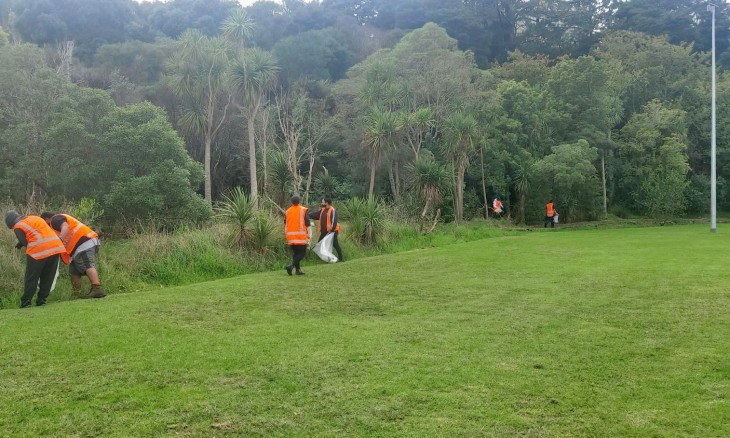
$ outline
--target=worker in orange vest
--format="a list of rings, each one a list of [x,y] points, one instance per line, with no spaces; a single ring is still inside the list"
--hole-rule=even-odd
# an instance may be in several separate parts
[[[320,211],[310,213],[309,217],[319,221],[319,231],[320,233],[318,241],[321,241],[328,233],[334,233],[332,244],[337,253],[339,263],[344,261],[343,253],[338,241],[338,237],[340,229],[335,208],[333,207],[331,198],[326,197],[322,199]]]
[[[492,208],[494,215],[498,217],[502,215],[503,211],[503,206],[502,202],[499,197],[495,197],[493,201],[493,205]]]
[[[557,214],[557,212],[554,207],[553,201],[551,198],[546,205],[546,214],[544,222],[544,228],[546,228],[548,223],[552,224],[551,225],[551,228],[554,228],[555,223],[554,218]]]
[[[60,255],[65,252],[65,247],[59,238],[41,217],[32,215],[21,215],[15,211],[11,210],[6,213],[5,222],[8,228],[14,230],[18,242],[15,247],[19,249],[25,246],[27,256],[24,286],[24,292],[21,298],[20,308],[30,307],[33,298],[37,291],[36,305],[41,306],[45,305],[54,283],[58,269]]]
[[[72,287],[75,294],[79,294],[82,288],[81,284],[83,275],[87,276],[92,284],[89,292],[80,298],[104,298],[106,294],[101,285],[96,265],[100,244],[97,233],[77,219],[69,215],[45,211],[40,215],[46,222],[59,236],[65,246],[68,256],[63,261],[69,265],[69,271]]]
[[[285,235],[288,245],[292,251],[292,262],[286,266],[286,271],[291,276],[294,269],[297,275],[304,275],[300,265],[301,260],[305,257],[307,248],[309,241],[308,227],[309,221],[307,208],[300,205],[300,199],[298,195],[291,198],[291,206],[285,211]]]

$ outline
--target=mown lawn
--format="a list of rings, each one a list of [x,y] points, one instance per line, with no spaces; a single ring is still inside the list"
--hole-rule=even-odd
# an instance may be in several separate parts
[[[288,277],[283,270],[188,286],[111,296],[103,300],[54,303],[43,308],[0,310],[0,436],[92,436],[115,437],[146,436],[412,436],[515,436],[538,437],[679,436],[730,437],[730,232],[722,228],[714,235],[703,225],[608,230],[542,231],[328,265],[310,263],[303,277]]]

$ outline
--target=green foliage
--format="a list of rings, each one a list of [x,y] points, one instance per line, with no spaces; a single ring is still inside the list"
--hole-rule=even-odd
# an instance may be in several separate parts
[[[424,156],[418,160],[409,164],[406,168],[407,174],[407,184],[410,190],[420,199],[423,204],[422,212],[419,217],[423,220],[430,211],[436,209],[443,197],[451,188],[451,172],[446,166],[439,163],[430,155],[424,153]]]
[[[224,195],[222,200],[216,208],[216,218],[223,220],[234,228],[234,233],[232,241],[237,243],[239,246],[243,246],[247,240],[256,214],[256,208],[254,200],[250,196],[245,193],[241,187],[235,187],[228,195]]]
[[[540,182],[540,193],[544,202],[552,198],[557,202],[556,207],[562,218],[572,220],[593,218],[596,213],[600,190],[598,175],[594,164],[597,158],[597,150],[589,145],[584,139],[572,144],[564,144],[553,147],[553,153],[537,163],[535,171]]]
[[[295,36],[284,38],[276,43],[272,49],[277,58],[282,69],[282,77],[294,79],[301,77],[307,77],[314,80],[337,80],[343,78],[347,70],[354,63],[354,56],[342,42],[342,37],[333,28],[317,30],[310,30],[300,33]]]
[[[349,232],[356,242],[367,245],[373,245],[378,242],[381,237],[384,230],[384,207],[382,202],[375,198],[352,198],[345,203],[345,209],[350,222]]]
[[[349,197],[351,190],[349,184],[342,182],[334,176],[328,173],[322,173],[314,178],[314,193],[315,193],[322,197],[329,197],[332,199],[343,199]]]
[[[195,162],[187,155],[181,138],[172,128],[162,110],[146,103],[116,109],[102,121],[104,133],[100,143],[106,158],[99,169],[105,176],[109,189],[103,200],[104,209],[113,218],[135,221],[153,218],[166,227],[189,223],[200,223],[210,218],[210,209],[194,189],[200,186],[203,174],[200,164]]]
[[[271,254],[277,246],[281,247],[285,243],[282,238],[281,229],[281,220],[279,220],[266,210],[258,210],[254,218],[250,233],[250,245],[257,253],[264,254]],[[282,245],[277,245],[278,242]]]
[[[14,12],[18,16],[13,25],[24,41],[42,45],[75,41],[75,55],[85,60],[90,60],[97,48],[103,44],[114,43],[130,39],[140,39],[149,38],[150,34],[145,32],[143,23],[135,12],[134,4],[125,0],[107,0],[100,2],[89,0],[68,0],[63,2],[38,0],[29,0],[15,3]]]
[[[72,209],[70,213],[71,215],[79,220],[93,229],[99,227],[101,218],[104,214],[104,209],[98,204],[94,198],[82,198]]]
[[[655,100],[646,105],[643,111],[634,115],[621,132],[622,141],[619,146],[619,152],[625,159],[622,170],[623,176],[619,186],[623,192],[632,194],[637,210],[658,218],[671,216],[683,213],[686,207],[685,191],[689,184],[688,173],[690,169],[687,155],[685,115],[684,111],[667,108]]]
[[[228,0],[187,0],[171,2],[156,2],[146,5],[150,23],[154,29],[171,38],[177,38],[188,29],[195,29],[205,35],[210,36],[216,35],[225,19],[230,16],[231,11],[239,7],[235,2]]]
[[[9,42],[9,38],[7,33],[3,30],[2,26],[0,26],[0,47],[7,45]]]

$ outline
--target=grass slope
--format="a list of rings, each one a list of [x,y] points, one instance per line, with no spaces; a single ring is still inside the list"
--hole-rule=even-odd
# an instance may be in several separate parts
[[[103,300],[64,302],[36,309],[0,310],[0,436],[31,436],[495,436],[730,436],[730,353],[729,234],[711,234],[705,225],[673,227],[559,232],[539,232],[353,261],[342,264],[307,266],[305,277],[287,277],[283,271],[107,298]]]

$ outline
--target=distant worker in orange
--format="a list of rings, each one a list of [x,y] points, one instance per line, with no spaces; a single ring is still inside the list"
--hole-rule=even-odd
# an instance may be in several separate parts
[[[544,228],[546,228],[548,223],[552,224],[551,225],[551,228],[554,228],[555,222],[555,217],[558,214],[554,207],[553,201],[551,198],[546,205],[546,214],[544,222]]]
[[[334,233],[333,236],[332,245],[337,253],[339,263],[340,262],[344,262],[344,259],[341,248],[338,241],[338,238],[340,227],[337,214],[330,197],[326,197],[322,199],[320,211],[310,213],[309,217],[319,221],[319,231],[320,233],[318,241],[321,241],[328,233]]]
[[[309,221],[307,208],[300,205],[300,199],[298,195],[291,198],[291,206],[285,211],[285,236],[287,241],[287,245],[291,248],[292,254],[292,262],[286,266],[287,275],[292,275],[292,271],[295,270],[297,275],[305,275],[301,269],[300,262],[305,258],[309,240],[308,227]]]
[[[80,297],[85,299],[96,298],[104,298],[106,294],[101,285],[97,268],[97,261],[100,244],[97,233],[77,219],[69,215],[50,212],[44,212],[40,215],[52,229],[57,233],[64,244],[69,257],[63,261],[69,265],[69,273],[74,294],[80,294],[82,288],[81,284],[82,276],[86,275],[89,279],[91,284],[90,292]]]
[[[32,300],[37,291],[36,305],[41,306],[45,305],[54,283],[58,269],[60,255],[65,253],[65,247],[59,238],[41,217],[32,215],[21,215],[15,211],[11,210],[6,213],[5,220],[6,226],[14,231],[18,242],[14,248],[19,249],[25,246],[27,255],[24,286],[24,292],[21,298],[20,307],[26,308],[31,306]]]
[[[499,197],[495,197],[492,204],[492,210],[494,214],[496,217],[500,217],[504,211],[502,202]]]

